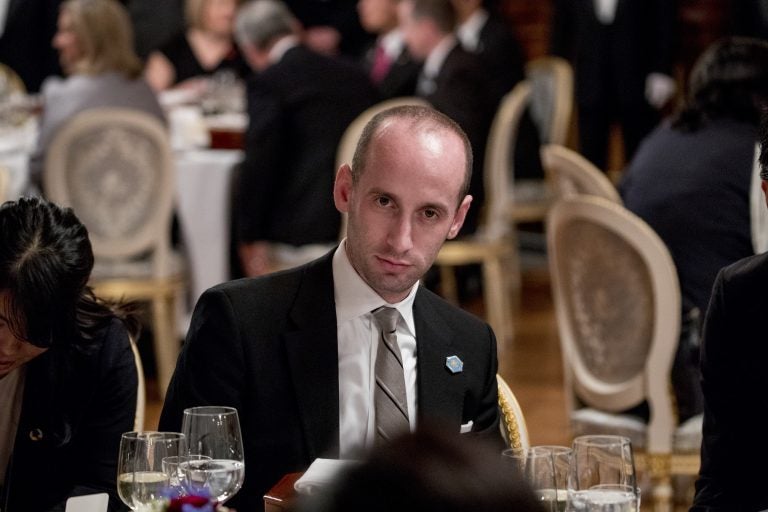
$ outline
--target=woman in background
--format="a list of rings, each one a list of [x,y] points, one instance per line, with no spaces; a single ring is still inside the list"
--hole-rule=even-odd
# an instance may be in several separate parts
[[[162,120],[164,115],[155,95],[142,77],[142,63],[133,50],[133,37],[128,14],[124,7],[115,0],[66,0],[61,7],[58,22],[58,30],[53,40],[53,46],[58,50],[60,63],[67,77],[63,80],[57,77],[47,79],[42,88],[43,111],[40,123],[40,132],[36,149],[30,160],[31,177],[33,185],[40,187],[46,151],[59,128],[76,114],[87,109],[99,107],[118,107],[134,109],[148,113]]]
[[[4,512],[63,510],[66,499],[71,496],[104,492],[109,493],[111,511],[119,505],[115,487],[117,462],[121,433],[133,430],[137,396],[137,372],[128,334],[136,334],[138,322],[127,309],[98,300],[87,285],[94,262],[93,254],[87,231],[70,209],[64,209],[38,198],[24,198],[0,205],[0,509]]]
[[[161,91],[177,85],[194,85],[197,80],[191,80],[227,70],[238,76],[244,76],[248,70],[246,63],[240,55],[233,38],[233,24],[239,0],[185,0],[185,14],[188,28],[157,51],[150,54],[147,64],[145,76],[154,90]]]

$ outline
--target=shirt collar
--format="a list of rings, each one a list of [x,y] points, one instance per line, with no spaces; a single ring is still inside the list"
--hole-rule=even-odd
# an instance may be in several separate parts
[[[390,59],[395,60],[399,57],[403,50],[404,46],[404,41],[402,33],[399,29],[395,29],[380,37],[377,44],[383,48],[386,54]]]
[[[444,37],[432,51],[427,58],[424,64],[423,73],[426,77],[433,78],[437,77],[444,62],[450,52],[455,46],[457,43],[457,39],[452,33]]]
[[[299,45],[299,40],[297,36],[293,35],[288,35],[277,41],[272,47],[269,52],[269,62],[272,64],[279,62],[283,57],[287,51],[294,47]]]
[[[415,336],[415,327],[413,311],[413,304],[419,285],[418,281],[414,285],[406,298],[395,304],[388,303],[363,281],[350,262],[346,252],[346,239],[344,239],[334,253],[332,264],[334,281],[334,290],[337,321],[337,326],[355,318],[362,316],[382,306],[394,307],[399,311],[411,335]]]
[[[486,22],[489,16],[486,10],[480,8],[475,11],[467,20],[458,27],[457,31],[457,36],[464,48],[470,51],[476,51],[479,43],[480,33]]]

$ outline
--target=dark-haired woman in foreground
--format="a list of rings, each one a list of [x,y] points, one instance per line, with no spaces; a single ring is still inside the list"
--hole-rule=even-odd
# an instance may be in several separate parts
[[[137,321],[126,309],[97,300],[87,284],[94,262],[93,253],[86,229],[71,211],[36,198],[26,198],[0,205],[0,509],[4,512],[62,510],[69,496],[106,492],[110,494],[110,511],[120,506],[115,490],[116,466],[121,433],[133,430],[137,396],[137,373],[128,335],[136,333]]]

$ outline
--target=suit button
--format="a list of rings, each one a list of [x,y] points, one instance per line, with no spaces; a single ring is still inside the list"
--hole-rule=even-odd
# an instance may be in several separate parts
[[[38,428],[35,428],[29,432],[29,436],[30,440],[35,441],[40,441],[43,439],[44,435],[42,430]]]

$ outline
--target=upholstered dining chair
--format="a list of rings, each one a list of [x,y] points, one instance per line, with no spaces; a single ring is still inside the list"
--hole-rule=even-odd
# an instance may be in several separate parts
[[[146,415],[146,386],[144,373],[140,355],[134,339],[131,337],[130,342],[137,371],[137,396],[135,417],[133,431],[140,432],[144,430],[145,419]]]
[[[670,373],[680,330],[680,291],[675,267],[666,246],[647,224],[619,204],[595,196],[578,196],[559,200],[549,212],[547,223],[548,250],[556,316],[562,354],[567,408],[573,435],[596,434],[618,434],[628,436],[638,454],[638,466],[647,470],[654,485],[650,494],[657,512],[671,510],[671,474],[696,474],[699,463],[698,449],[701,441],[701,418],[697,417],[678,427],[671,388]],[[624,412],[646,402],[650,410],[650,419],[647,423]]]
[[[26,94],[26,87],[18,74],[10,67],[0,62],[0,96],[4,96],[14,94]]]
[[[356,147],[364,128],[375,115],[390,108],[409,105],[429,107],[430,105],[427,101],[421,98],[408,96],[409,97],[398,97],[385,100],[375,104],[358,115],[349,125],[343,133],[337,148],[336,159],[336,170],[345,163],[351,165]],[[346,236],[347,216],[342,213],[342,220],[340,232],[340,240]]]
[[[53,201],[72,208],[88,229],[96,261],[91,282],[97,295],[110,299],[150,303],[160,395],[164,394],[173,372],[180,345],[176,323],[176,299],[183,294],[184,282],[180,258],[171,250],[170,234],[174,192],[174,174],[172,154],[167,132],[161,122],[145,113],[120,108],[99,108],[82,112],[66,123],[56,134],[47,153],[43,175],[45,194]]]
[[[530,444],[527,427],[522,410],[514,394],[506,382],[501,376],[497,374],[498,397],[500,416],[500,429],[506,445],[509,448],[520,450],[529,448]]]
[[[508,217],[512,186],[509,165],[519,124],[530,94],[530,85],[524,80],[503,98],[494,118],[486,145],[484,171],[485,203],[477,232],[470,236],[445,242],[434,262],[440,270],[440,279],[443,296],[453,302],[458,302],[456,282],[453,267],[480,263],[482,271],[484,302],[487,319],[499,340],[506,341],[513,338],[512,307],[520,290],[520,275],[516,234]]]
[[[548,144],[541,147],[541,158],[543,166],[556,197],[569,197],[580,194],[584,194],[601,197],[617,204],[623,203],[615,187],[605,175],[587,159],[575,151],[559,144]]]

